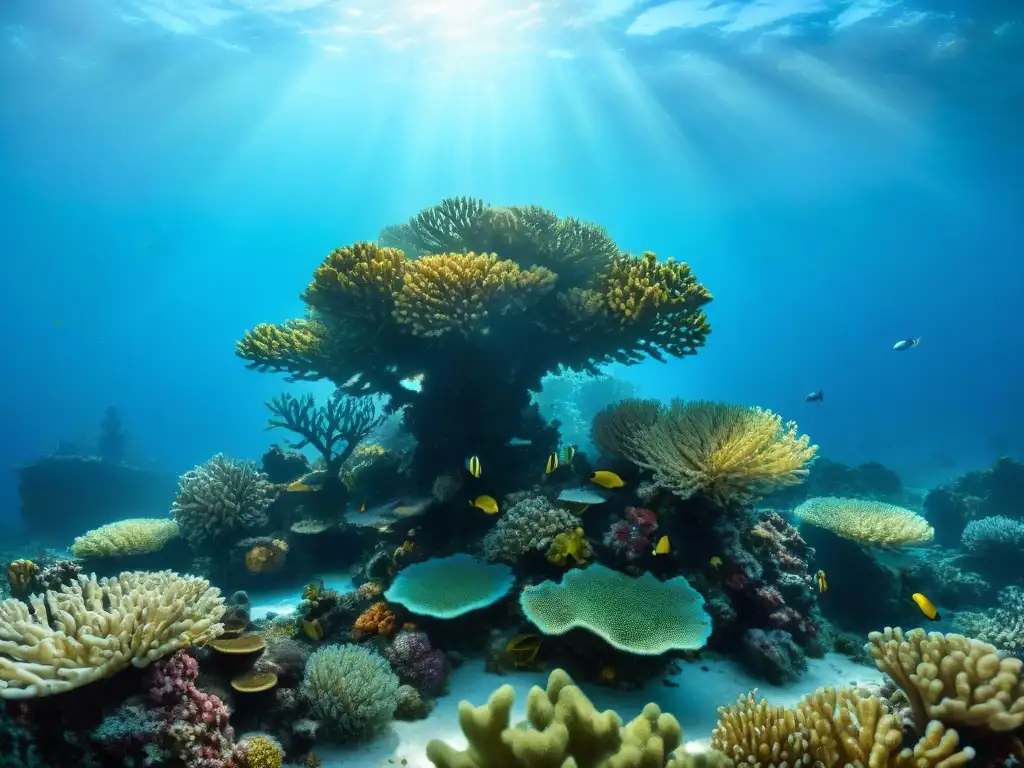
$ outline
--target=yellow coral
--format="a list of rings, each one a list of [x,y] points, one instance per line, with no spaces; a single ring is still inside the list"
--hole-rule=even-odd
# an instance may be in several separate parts
[[[619,455],[631,461],[638,461],[643,459],[642,445],[648,430],[656,424],[661,414],[662,404],[656,399],[627,398],[603,409],[595,415],[592,425],[591,436],[594,444],[607,453]]]
[[[930,542],[934,536],[934,530],[924,518],[905,508],[876,501],[833,497],[815,497],[805,501],[794,509],[794,515],[801,521],[830,531],[841,537],[863,544],[881,547],[896,547],[918,545]]]
[[[283,760],[281,749],[268,738],[264,736],[256,736],[247,739],[248,746],[246,759],[248,768],[281,768]]]
[[[137,518],[119,521],[94,529],[75,539],[71,547],[71,552],[76,558],[99,557],[115,557],[135,555],[160,551],[165,547],[168,542],[179,534],[179,526],[174,520],[166,519]]]
[[[394,305],[394,298],[401,287],[406,260],[402,251],[366,242],[358,242],[350,246],[334,250],[321,264],[302,297],[306,303],[337,318],[372,326],[389,322]]]
[[[569,531],[564,531],[555,536],[547,552],[547,559],[554,564],[561,565],[579,565],[585,562],[592,554],[589,542],[585,536],[582,528],[577,528]]]
[[[236,355],[250,362],[249,367],[257,370],[274,372],[289,371],[301,376],[310,374],[322,366],[320,356],[327,330],[322,324],[314,320],[292,320],[279,325],[262,323],[245,333],[242,339],[236,343]]]
[[[396,298],[395,315],[399,322],[409,325],[415,336],[437,337],[452,331],[459,331],[467,335],[471,333],[487,333],[493,320],[515,310],[524,310],[552,287],[556,276],[541,266],[522,271],[515,262],[500,259],[494,254],[471,253],[451,253],[421,258],[409,263],[405,271],[405,281]]]

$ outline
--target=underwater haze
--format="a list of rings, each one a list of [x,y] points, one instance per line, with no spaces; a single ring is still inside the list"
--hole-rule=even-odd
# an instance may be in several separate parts
[[[250,373],[232,352],[247,327],[302,315],[299,291],[330,249],[365,239],[445,197],[467,195],[495,205],[536,205],[602,225],[621,248],[685,260],[714,295],[708,344],[696,357],[615,369],[645,397],[707,398],[766,407],[798,421],[830,459],[883,462],[922,488],[1024,449],[1024,401],[1019,384],[1024,328],[1015,310],[1024,284],[1024,162],[1020,130],[1024,77],[1024,10],[1018,2],[775,0],[592,0],[5,0],[0,6],[0,253],[3,380],[0,521],[17,523],[16,466],[53,451],[60,439],[92,439],[107,406],[116,406],[138,456],[178,475],[218,452],[255,459],[267,448],[265,401],[287,387],[281,378]],[[921,345],[898,354],[892,344],[914,337]],[[320,396],[331,392],[327,383],[307,386]]]

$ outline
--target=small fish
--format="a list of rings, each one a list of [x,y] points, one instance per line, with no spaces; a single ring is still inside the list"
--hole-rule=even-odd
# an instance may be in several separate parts
[[[653,552],[654,555],[664,555],[669,554],[671,550],[671,545],[668,535],[664,535],[658,540]]]
[[[615,681],[617,675],[615,667],[609,665],[605,665],[600,670],[600,677],[602,681],[609,684]]]
[[[560,457],[562,462],[563,463],[571,466],[577,451],[576,446],[572,445],[568,445],[562,448]]]
[[[296,480],[286,486],[286,490],[289,492],[311,492],[319,490],[319,486],[312,486],[304,483],[300,480]]]
[[[506,444],[511,447],[522,447],[531,446],[534,441],[517,437],[513,437],[508,440]]]
[[[469,506],[479,508],[487,514],[496,514],[499,510],[498,504],[494,498],[488,495],[479,495],[476,499],[469,502]]]
[[[480,460],[478,456],[472,456],[466,460],[465,467],[472,476],[476,478],[480,478],[482,473],[482,468]]]
[[[828,589],[828,583],[826,575],[823,570],[818,570],[816,575],[817,585],[820,593],[825,593]]]
[[[940,621],[941,617],[937,610],[936,606],[924,595],[920,593],[914,593],[911,598],[917,605],[925,616],[932,621]]]
[[[365,513],[367,510],[367,505],[364,503],[360,505],[359,510],[360,513]]]
[[[407,534],[410,538],[414,538],[417,535],[418,529],[414,527],[410,528]]]
[[[550,474],[556,470],[559,466],[559,460],[558,453],[556,452],[549,455],[546,462],[545,469],[545,474]]]
[[[321,470],[309,473],[294,481],[286,486],[286,490],[290,492],[311,492],[320,490],[322,486],[326,483],[329,477],[329,472]]]
[[[717,556],[713,556],[710,560],[710,565],[714,568],[719,568],[723,565],[723,561],[721,557]]]
[[[904,351],[917,346],[921,343],[921,338],[914,338],[912,339],[907,339],[896,342],[893,346],[893,351]]]
[[[599,470],[590,473],[589,478],[591,481],[606,489],[619,488],[625,485],[622,479],[614,472],[603,470]]]
[[[823,390],[819,390],[808,394],[804,397],[806,402],[814,402],[818,401],[823,402],[824,398],[823,394]]]
[[[303,619],[301,623],[302,629],[309,639],[316,641],[320,641],[324,635],[323,627],[318,619],[309,620]]]

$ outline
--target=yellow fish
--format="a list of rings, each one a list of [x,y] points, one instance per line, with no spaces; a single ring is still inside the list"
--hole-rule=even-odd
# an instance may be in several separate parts
[[[301,623],[303,632],[313,641],[319,641],[324,637],[324,632],[321,624],[318,619],[309,620],[303,619]]]
[[[622,479],[614,472],[603,470],[599,470],[589,474],[589,479],[600,486],[607,489],[620,488],[625,485]]]
[[[287,485],[286,490],[290,492],[311,492],[319,490],[319,487],[310,486],[304,483],[301,480],[297,480]]]
[[[549,474],[555,471],[559,466],[559,460],[558,453],[556,452],[551,454],[548,458],[546,462],[545,469],[545,473]]]
[[[565,464],[571,465],[576,454],[576,447],[573,445],[567,445],[562,449],[561,456],[561,461]]]
[[[359,510],[360,513],[365,513],[367,510],[367,505],[364,503],[360,505]]]
[[[468,472],[475,478],[480,478],[482,473],[482,468],[480,460],[478,456],[473,456],[468,458],[465,465]]]
[[[663,535],[658,541],[653,552],[654,555],[665,555],[670,553],[671,549],[670,541],[668,535]]]
[[[480,509],[487,514],[496,514],[499,510],[498,504],[494,498],[488,495],[480,495],[474,500],[469,502],[469,505]]]
[[[826,575],[823,570],[818,570],[816,576],[819,593],[825,593],[828,589],[828,583]]]
[[[925,616],[932,621],[940,621],[941,617],[937,610],[936,606],[924,595],[920,593],[914,593],[911,598],[917,605]]]
[[[516,667],[528,667],[535,660],[544,639],[541,636],[529,634],[522,634],[516,636],[507,642],[505,649],[512,659]]]

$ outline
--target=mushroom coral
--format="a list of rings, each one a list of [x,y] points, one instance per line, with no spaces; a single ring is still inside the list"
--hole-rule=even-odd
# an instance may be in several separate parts
[[[517,471],[535,470],[557,443],[557,434],[545,424],[529,398],[545,373],[560,367],[591,372],[604,363],[634,364],[650,357],[660,360],[694,354],[711,331],[703,308],[712,298],[685,263],[622,253],[601,227],[534,207],[493,207],[471,198],[450,198],[383,232],[380,244],[361,242],[334,251],[323,260],[302,296],[308,308],[307,318],[253,328],[238,342],[236,352],[253,370],[286,372],[295,380],[330,379],[348,395],[388,394],[394,408],[406,405],[405,422],[420,444],[414,467],[421,480],[428,482],[474,454],[487,466],[500,467],[509,484]],[[532,447],[510,449],[506,442],[513,436],[532,439]],[[423,374],[419,393],[404,388],[401,381]]]

